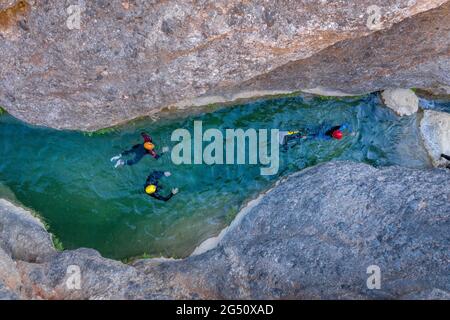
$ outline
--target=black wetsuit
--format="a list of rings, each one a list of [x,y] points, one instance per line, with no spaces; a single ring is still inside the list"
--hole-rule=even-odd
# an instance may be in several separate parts
[[[163,188],[159,184],[159,179],[164,176],[164,172],[162,171],[153,171],[147,178],[145,186],[145,188],[149,185],[155,185],[157,189],[154,193],[148,195],[159,200],[166,201],[170,200],[173,196],[174,194],[171,192],[169,195],[165,196],[159,194],[159,189]]]
[[[450,156],[449,155],[441,154],[441,157],[449,161],[450,161]],[[447,169],[450,169],[450,164],[448,164],[447,167]]]
[[[144,148],[144,144],[146,142],[152,142],[152,141],[151,137],[144,133],[141,133],[142,136],[144,140],[144,143],[142,143],[134,145],[132,148],[121,153],[121,155],[125,156],[130,154],[134,154],[133,158],[126,161],[126,165],[133,165],[139,162],[144,156],[148,154],[157,159],[160,157],[154,150],[148,150]]]
[[[324,140],[329,140],[333,138],[333,132],[342,128],[342,125],[338,125],[340,126],[335,126],[325,131],[325,129],[321,128],[322,129],[318,129],[316,133],[311,133],[307,130],[299,131],[297,133],[286,135],[283,140],[282,144],[285,150],[289,149],[288,148],[289,143],[293,141],[297,141],[295,143],[291,145],[291,148],[297,145],[299,142],[301,140],[309,138],[312,138]]]

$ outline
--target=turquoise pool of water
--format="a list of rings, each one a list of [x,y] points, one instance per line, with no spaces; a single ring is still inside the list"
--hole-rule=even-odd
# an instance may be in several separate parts
[[[416,116],[399,118],[389,110],[381,106],[377,95],[358,98],[329,99],[298,97],[264,100],[188,117],[161,121],[143,120],[131,123],[103,134],[87,135],[80,132],[59,131],[27,125],[8,115],[0,116],[0,183],[3,187],[3,196],[11,197],[11,193],[22,203],[38,212],[47,222],[51,231],[60,239],[66,249],[82,247],[96,248],[105,256],[118,259],[143,254],[182,257],[188,255],[202,241],[215,235],[231,221],[245,202],[268,188],[280,177],[316,164],[334,159],[345,159],[369,163],[376,166],[400,165],[412,167],[425,167],[430,165],[419,139]],[[354,134],[339,141],[305,141],[300,145],[280,154],[280,170],[276,176],[260,176],[260,165],[173,165],[169,153],[157,160],[147,156],[137,165],[115,169],[108,159],[142,140],[138,134],[144,130],[152,136],[158,148],[176,145],[170,141],[171,132],[179,127],[193,131],[193,120],[202,120],[204,129],[248,128],[288,130],[325,124],[334,125],[346,122],[353,128]],[[165,204],[143,194],[143,185],[148,174],[155,169],[173,172],[171,177],[162,179],[166,194],[173,187],[178,187],[181,192]]]

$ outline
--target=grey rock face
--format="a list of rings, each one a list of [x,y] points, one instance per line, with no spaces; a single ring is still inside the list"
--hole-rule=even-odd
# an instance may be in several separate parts
[[[5,298],[6,299],[10,299],[8,293],[16,295],[16,293],[20,290],[21,284],[21,278],[19,273],[17,269],[16,262],[5,252],[0,247],[0,300]]]
[[[400,116],[411,115],[417,112],[419,108],[419,99],[412,90],[408,89],[389,89],[382,92],[381,96],[386,106],[390,108]]]
[[[120,123],[173,106],[186,106],[305,89],[316,92],[327,91],[370,92],[385,87],[410,87],[418,84],[423,87],[449,83],[448,78],[448,5],[437,9],[429,18],[420,18],[420,13],[443,5],[447,0],[368,0],[329,2],[321,0],[305,1],[188,1],[175,0],[167,1],[122,0],[108,1],[79,1],[76,7],[73,1],[2,1],[0,5],[0,51],[2,55],[0,73],[0,104],[13,115],[28,122],[58,128],[94,130]],[[413,18],[399,28],[393,24]],[[332,47],[342,41],[342,46]],[[327,53],[318,53],[327,48]],[[388,31],[394,25],[395,31]]]
[[[235,298],[328,299],[379,298],[448,299],[450,291],[448,263],[450,256],[450,191],[446,187],[450,178],[450,171],[442,169],[420,170],[397,167],[377,169],[367,165],[344,162],[332,162],[305,170],[289,177],[271,190],[247,211],[240,221],[232,226],[216,247],[202,254],[181,260],[159,259],[141,260],[129,265],[103,258],[93,250],[82,249],[50,255],[43,263],[16,262],[23,282],[22,298],[132,299],[201,298]],[[367,267],[377,265],[381,272],[381,290],[369,290],[366,285]],[[80,290],[67,288],[68,273],[67,268],[71,265],[77,265],[81,272]]]
[[[37,296],[47,299],[124,299],[126,291],[130,289],[131,285],[137,278],[137,270],[120,262],[102,258],[97,251],[85,248],[76,250],[62,252],[52,258],[43,264],[34,264],[18,262],[18,267],[25,276],[23,281],[26,284],[22,294],[26,298],[32,298]],[[78,279],[76,272],[79,272],[80,277]]]
[[[444,187],[450,177],[449,170],[419,171],[394,167],[380,170],[361,164],[339,163],[328,163],[305,171],[286,180],[266,195],[221,242],[215,249],[197,257],[188,259],[184,263],[188,265],[188,273],[199,269],[195,274],[200,278],[198,290],[209,288],[214,297],[275,298],[398,298],[426,290],[439,289],[449,293],[449,283],[448,261],[450,253],[450,238],[448,234],[450,223],[450,191]],[[381,268],[382,279],[381,290],[368,290],[366,286],[367,267],[371,265],[377,265]]]

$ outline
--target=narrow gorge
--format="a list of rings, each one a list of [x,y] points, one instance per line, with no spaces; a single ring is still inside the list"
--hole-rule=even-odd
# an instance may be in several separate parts
[[[450,0],[334,1],[330,0],[230,1],[81,1],[0,0],[0,299],[450,299],[450,192],[447,186],[450,176]],[[276,174],[260,175],[260,164],[177,164],[173,162],[174,130],[181,129],[194,134],[194,121],[201,121],[205,130],[276,130],[281,134]],[[160,158],[144,157],[139,164],[115,168],[111,158],[141,141],[140,132],[148,132]],[[178,192],[168,202],[156,201],[144,193],[145,177],[159,170],[172,173],[162,180],[164,195],[176,188]],[[368,267],[376,265],[382,272],[382,286],[373,291],[366,283]],[[329,139],[322,133],[335,126],[342,128],[343,137]],[[284,136],[307,132],[295,145],[282,144]],[[74,271],[80,273],[80,286],[69,284]]]

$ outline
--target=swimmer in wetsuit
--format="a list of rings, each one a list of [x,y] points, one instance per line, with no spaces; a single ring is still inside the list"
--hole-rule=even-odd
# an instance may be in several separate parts
[[[145,193],[154,198],[165,202],[171,199],[174,195],[178,193],[178,188],[174,188],[169,195],[165,196],[161,195],[159,192],[163,187],[159,184],[159,180],[164,176],[168,177],[172,174],[169,172],[157,171],[153,171],[147,178],[144,190],[145,190]]]
[[[146,155],[150,155],[157,160],[160,156],[154,150],[155,146],[153,143],[152,139],[149,135],[142,131],[141,135],[145,142],[138,144],[134,145],[131,149],[125,151],[118,155],[111,158],[111,162],[117,161],[115,165],[115,169],[116,168],[125,164],[130,166],[136,164]],[[130,155],[131,154],[135,155],[132,159],[126,160],[120,159],[124,156]]]
[[[300,140],[308,139],[309,138],[323,140],[329,140],[333,139],[340,140],[344,137],[344,130],[348,129],[348,125],[344,124],[343,125],[335,126],[329,129],[325,127],[320,128],[314,133],[309,133],[308,130],[290,131],[280,131],[280,142],[283,146],[286,151],[290,143],[293,142],[295,143],[290,147],[297,145]]]

